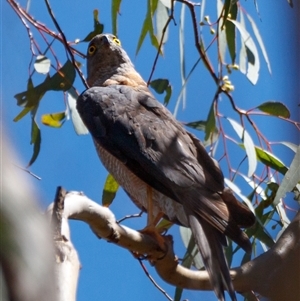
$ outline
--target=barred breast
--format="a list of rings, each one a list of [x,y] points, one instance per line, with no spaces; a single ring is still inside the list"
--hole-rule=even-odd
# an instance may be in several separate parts
[[[125,190],[130,196],[137,207],[144,211],[148,211],[147,194],[147,184],[139,178],[133,173],[120,161],[95,142],[95,146],[98,154],[101,161],[105,167],[111,174],[115,179]],[[166,196],[161,193],[153,188],[152,189],[153,215],[155,216],[162,212],[169,220],[174,222],[178,222],[185,226],[188,226],[187,218],[182,205]]]

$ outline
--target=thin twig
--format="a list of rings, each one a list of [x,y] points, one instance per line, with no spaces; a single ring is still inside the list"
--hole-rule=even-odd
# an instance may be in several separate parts
[[[173,299],[167,294],[165,290],[164,290],[160,287],[149,273],[144,265],[142,261],[142,259],[138,258],[138,260],[143,270],[148,278],[159,291],[170,301],[173,301]]]
[[[19,166],[15,164],[14,163],[15,166],[22,170],[26,172],[38,180],[41,180],[42,178],[36,175],[27,169]]]
[[[82,81],[85,87],[88,88],[88,85],[85,79],[83,74],[77,64],[73,53],[71,50],[71,47],[70,47],[66,38],[57,21],[54,16],[53,12],[50,6],[50,4],[48,0],[45,0],[46,5],[50,16],[54,24],[61,36],[65,47],[71,58],[73,66],[74,66]]]
[[[118,224],[128,219],[134,218],[141,217],[144,212],[145,211],[141,211],[140,213],[128,215],[124,216],[124,217],[117,221]]]
[[[173,21],[174,19],[174,15],[173,17],[174,11],[174,0],[172,0],[171,3],[171,11],[168,19],[164,27],[163,26],[162,34],[159,46],[157,52],[152,68],[149,78],[147,82],[148,87],[149,85],[151,80],[157,63],[159,55],[160,55],[162,46],[163,44],[164,37],[168,26],[172,19]]]

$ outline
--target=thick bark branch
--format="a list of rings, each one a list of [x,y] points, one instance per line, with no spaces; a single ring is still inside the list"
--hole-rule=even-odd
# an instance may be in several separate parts
[[[164,254],[157,242],[148,236],[124,226],[118,224],[112,212],[108,208],[103,207],[89,199],[81,193],[75,192],[70,192],[66,195],[64,217],[72,219],[77,219],[88,223],[94,233],[98,236],[136,253],[148,255],[161,278],[172,285],[184,288],[198,290],[212,290],[208,275],[206,271],[193,271],[185,268],[179,264],[173,251],[173,244],[170,236],[166,236],[166,243],[168,247],[168,253]],[[296,217],[279,239],[272,249],[253,260],[238,268],[232,270],[231,273],[235,289],[240,292],[254,291],[272,300],[300,300],[300,288],[299,290],[300,276],[299,258],[300,252],[300,211]]]

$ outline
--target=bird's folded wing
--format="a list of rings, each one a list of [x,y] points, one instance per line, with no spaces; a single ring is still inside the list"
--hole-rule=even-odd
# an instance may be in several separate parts
[[[220,195],[224,189],[223,176],[217,165],[209,156],[199,140],[185,130],[173,117],[151,94],[144,91],[138,91],[128,86],[111,86],[107,87],[93,87],[84,92],[77,101],[77,108],[84,122],[98,143],[117,158],[146,183],[157,190],[182,204],[201,216],[221,232],[226,234],[233,238],[240,230],[235,223],[228,226],[230,218],[227,207]]]

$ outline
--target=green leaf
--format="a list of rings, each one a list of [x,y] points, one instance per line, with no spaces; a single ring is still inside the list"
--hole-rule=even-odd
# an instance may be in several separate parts
[[[37,158],[40,151],[41,139],[41,133],[39,128],[35,120],[35,113],[33,113],[32,120],[31,136],[31,140],[30,144],[32,144],[34,145],[33,150],[33,154],[27,166],[28,167],[32,165],[35,161]],[[34,110],[35,112],[37,111],[35,110]]]
[[[225,25],[225,29],[227,42],[229,53],[231,58],[232,64],[235,64],[236,54],[236,37],[235,26],[230,21],[226,20]],[[233,20],[236,20],[237,16],[238,7],[236,2],[234,2],[231,6],[230,12],[232,21]]]
[[[229,12],[230,13],[232,5],[237,1],[233,0],[225,0],[224,7],[223,23],[222,26],[223,27],[227,20],[228,16]]]
[[[255,146],[256,155],[259,161],[260,161],[264,164],[270,167],[284,175],[287,171],[288,170],[287,168],[282,161],[281,161],[274,155],[267,151]]]
[[[116,181],[111,174],[109,174],[106,179],[106,180],[103,191],[102,198],[102,205],[106,207],[110,207],[109,206],[113,201],[117,192],[119,185]]]
[[[166,94],[164,100],[165,105],[167,105],[170,99],[172,92],[172,87],[170,84],[168,79],[157,79],[150,82],[150,86],[159,94],[166,92]]]
[[[137,55],[140,49],[147,34],[148,33],[149,33],[151,42],[154,47],[158,50],[159,44],[155,35],[154,34],[153,21],[152,19],[157,7],[158,0],[148,0],[147,11],[147,12],[142,28],[137,47],[136,51],[136,55]]]
[[[168,220],[167,220],[163,218],[159,223],[160,224],[156,225],[156,229],[161,233],[161,232],[165,232],[167,230],[172,227],[173,223]]]
[[[207,125],[207,121],[205,121],[199,120],[201,121],[189,122],[184,125],[197,130],[204,131],[205,133]],[[203,141],[204,146],[211,145],[211,144],[216,142],[217,141],[219,136],[219,132],[217,127],[215,127],[213,133],[212,131],[208,139]]]
[[[72,86],[75,79],[76,73],[75,69],[71,61],[67,59],[67,61],[63,66],[63,67],[56,72],[46,83],[48,91],[49,90],[62,91],[66,91],[70,89]]]
[[[117,17],[119,13],[120,10],[121,0],[112,0],[112,6],[111,10],[112,16],[112,33],[115,35],[117,35],[118,30]]]
[[[248,177],[252,176],[256,170],[257,162],[255,147],[250,135],[249,134],[241,125],[234,120],[230,118],[226,118],[230,123],[235,131],[239,137],[243,142],[248,159],[248,165],[249,163],[248,172]]]
[[[48,114],[43,114],[41,118],[41,121],[44,125],[56,128],[60,128],[64,122],[66,117],[66,116],[65,112],[60,112],[56,113]]]
[[[290,113],[288,109],[283,103],[279,102],[274,102],[270,101],[262,104],[257,107],[260,110],[264,112],[274,116],[286,118],[290,118]]]
[[[300,146],[298,146],[297,153],[296,153],[294,158],[289,169],[286,173],[277,191],[274,201],[274,205],[276,205],[279,203],[280,199],[284,197],[287,192],[291,192],[300,180]]]
[[[183,290],[182,288],[178,287],[177,286],[175,290],[174,301],[180,301],[182,296]]]
[[[248,64],[247,77],[251,82],[254,86],[256,84],[259,76],[260,63],[259,58],[258,52],[255,44],[252,38],[248,32],[243,24],[235,20],[229,19],[228,20],[234,24],[239,31],[241,35],[242,39],[242,41],[247,51]]]
[[[76,101],[78,97],[78,94],[74,88],[75,87],[70,87],[72,88],[68,90],[67,95],[67,102],[70,113],[71,118],[74,128],[75,131],[77,135],[84,135],[89,133],[88,129],[87,129],[82,120],[77,110],[76,105]]]
[[[26,107],[12,120],[15,122],[19,121],[20,120],[31,111],[32,107]]]
[[[102,33],[104,28],[104,25],[99,22],[98,17],[98,11],[96,8],[93,12],[94,26],[94,30],[87,35],[83,40],[83,42],[88,42],[94,37],[97,35]]]
[[[71,61],[67,60],[63,67],[58,70],[52,77],[47,76],[43,82],[34,88],[32,80],[30,77],[28,82],[27,91],[19,93],[14,96],[17,100],[17,105],[26,107],[31,109],[37,107],[40,101],[46,92],[50,90],[60,91],[64,91],[69,90],[72,86],[75,79],[76,74],[75,69]],[[23,110],[15,119],[16,122],[21,118],[26,115],[27,111]]]
[[[51,61],[46,56],[42,55],[38,55],[34,64],[34,67],[37,72],[42,74],[46,74],[49,73],[51,65]]]
[[[214,101],[213,101],[210,108],[210,111],[209,111],[206,123],[205,132],[205,140],[207,141],[215,131],[216,127],[215,113],[214,106],[215,105]]]
[[[33,83],[31,77],[30,77],[28,81],[27,87],[27,91],[19,93],[14,96],[17,100],[17,105],[20,106],[24,106],[28,108],[32,108],[38,105],[39,102],[41,98],[42,98],[46,91],[46,86],[44,83],[48,80],[48,76],[43,83],[35,87],[34,88]]]

